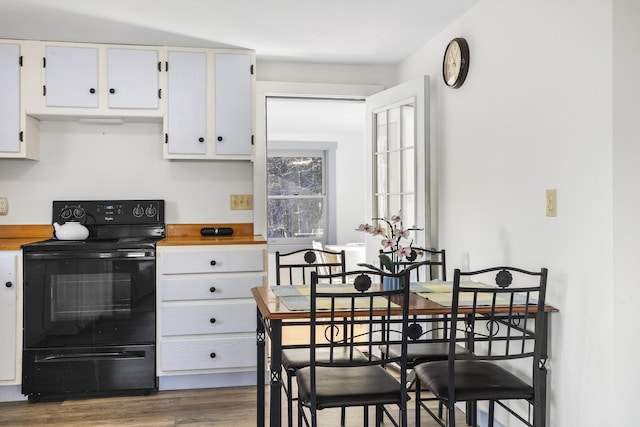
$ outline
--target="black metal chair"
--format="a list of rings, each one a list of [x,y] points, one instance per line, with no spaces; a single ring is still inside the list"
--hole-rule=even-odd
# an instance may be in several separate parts
[[[297,250],[287,253],[275,252],[276,274],[276,285],[308,285],[311,281],[311,273],[323,274],[340,273],[344,272],[346,268],[346,262],[345,251],[337,252],[315,248]],[[296,399],[292,390],[293,379],[299,369],[309,365],[309,353],[308,346],[302,346],[298,348],[285,348],[282,352],[282,366],[286,374],[286,383],[282,386],[287,400],[288,420],[288,426],[293,427],[293,403]],[[331,277],[327,279],[329,283],[341,283],[342,277]],[[323,349],[318,352],[318,358],[329,357]],[[290,327],[294,322],[287,322]]]
[[[299,370],[296,377],[298,386],[298,425],[318,426],[318,411],[331,408],[364,407],[363,424],[368,425],[369,407],[375,407],[376,426],[380,425],[385,416],[390,418],[396,426],[407,426],[407,402],[409,398],[406,387],[406,369],[400,369],[400,380],[383,367],[388,364],[395,363],[402,367],[406,366],[406,352],[408,331],[409,273],[392,276],[401,278],[400,288],[384,291],[378,283],[382,282],[381,278],[388,275],[369,270],[342,273],[339,277],[350,283],[340,286],[323,286],[319,281],[330,277],[312,273],[310,334],[313,345],[309,351],[310,365]],[[403,350],[398,357],[389,357],[389,350],[379,356],[373,352],[380,347],[399,343]],[[316,358],[316,351],[321,348],[328,350],[329,359]],[[398,405],[397,419],[391,414],[390,405]],[[333,357],[337,354],[350,354],[349,360]],[[399,331],[390,339],[389,330]],[[321,336],[316,335],[318,330],[328,331]]]
[[[411,280],[417,282],[438,279],[446,282],[446,250],[430,249],[413,246],[408,258],[396,262],[400,269],[406,268],[415,263],[422,263],[421,266],[412,270]],[[390,251],[380,250],[380,254],[385,254],[389,255]]]
[[[408,341],[407,368],[411,370],[418,364],[432,361],[447,360],[449,351],[448,342],[449,320],[445,318],[434,318],[430,316],[421,318],[414,317],[411,323],[413,328],[419,328],[421,334],[416,339],[422,338],[428,335],[433,337],[427,342],[416,342]],[[402,268],[406,268],[417,262],[424,264],[417,268],[411,270],[411,280],[418,282],[438,279],[446,282],[446,251],[442,249],[429,249],[413,246],[408,259],[396,262]],[[396,357],[401,353],[400,345],[393,345],[388,348],[391,357]],[[468,352],[463,346],[457,346],[457,352]],[[442,418],[442,405],[440,405],[438,414]],[[380,249],[380,255],[390,253]],[[439,339],[436,335],[440,335]]]
[[[470,402],[471,424],[476,425],[476,401],[488,401],[488,426],[493,426],[496,403],[528,426],[539,426],[544,425],[546,362],[546,321],[544,310],[547,276],[547,269],[543,268],[539,271],[528,271],[512,267],[495,267],[477,271],[465,272],[455,269],[452,299],[452,326],[449,342],[448,360],[422,363],[414,367],[416,378],[416,425],[420,425],[420,415],[422,407],[442,426],[455,427],[455,402]],[[423,403],[421,389],[428,389],[448,410],[445,424]],[[516,359],[529,360],[533,382],[524,381],[504,365]],[[529,402],[534,413],[533,418],[526,419],[502,401],[521,399]],[[466,341],[470,352],[462,353],[456,351],[461,335]],[[487,282],[495,274],[495,285],[481,285]]]

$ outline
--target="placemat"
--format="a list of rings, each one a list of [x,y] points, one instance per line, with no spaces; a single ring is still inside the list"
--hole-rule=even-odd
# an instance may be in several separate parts
[[[411,284],[411,291],[416,293],[421,296],[444,306],[450,307],[452,303],[453,281],[447,281],[435,280],[428,282],[417,282]],[[470,292],[461,292],[459,296],[459,306],[473,306],[473,301],[474,293]],[[491,305],[493,296],[490,294],[478,294],[477,306],[487,306]],[[523,306],[526,302],[526,294],[517,292],[514,296],[514,304]],[[478,282],[468,281],[463,281],[460,286],[486,287],[491,288],[494,286]],[[509,300],[500,296],[496,296],[496,305],[509,305]],[[529,304],[538,304],[536,299],[530,298]]]
[[[279,286],[270,286],[271,290],[276,294],[288,310],[295,311],[310,311],[310,298],[311,290],[310,286],[290,285],[281,285]],[[353,285],[334,284],[330,285],[320,285],[316,286],[318,290],[331,290],[331,292],[343,293],[349,293],[354,291]],[[344,299],[340,298],[335,299],[335,308],[338,310],[349,309],[351,306],[350,298],[346,297]],[[374,297],[373,302],[374,308],[386,308],[389,302],[385,297]],[[317,306],[318,310],[330,310],[330,300],[322,298],[317,300]],[[357,298],[355,305],[356,309],[368,309],[369,305],[368,300]],[[391,307],[399,307],[399,304],[391,303]]]

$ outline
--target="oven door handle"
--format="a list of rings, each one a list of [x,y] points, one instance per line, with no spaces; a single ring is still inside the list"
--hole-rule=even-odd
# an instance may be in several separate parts
[[[33,253],[24,253],[23,255],[25,259],[37,259],[41,260],[58,259],[121,259],[144,260],[155,260],[155,251],[151,250],[116,250],[114,251],[98,251],[94,252],[66,251],[61,252],[55,251],[49,251]]]
[[[36,363],[51,363],[71,361],[93,361],[102,360],[125,359],[145,359],[145,351],[123,351],[121,352],[103,352],[67,354],[52,354],[36,358]]]

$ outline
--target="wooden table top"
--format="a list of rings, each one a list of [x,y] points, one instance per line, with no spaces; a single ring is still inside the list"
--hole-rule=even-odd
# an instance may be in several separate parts
[[[268,287],[256,287],[251,290],[258,308],[265,319],[272,320],[301,319],[305,319],[309,318],[309,311],[294,310],[290,310],[281,302],[279,297]],[[451,307],[439,304],[415,293],[410,292],[410,300],[409,313],[412,315],[442,315],[451,314]],[[525,305],[514,307],[514,312],[521,313],[525,311]],[[545,312],[554,312],[558,310],[551,306],[545,304]],[[528,309],[529,314],[536,311],[536,306],[530,305]],[[508,308],[506,305],[503,310],[497,307],[496,308],[498,312],[508,312]],[[464,307],[460,307],[460,312],[463,313],[468,310]],[[482,308],[478,307],[478,311],[482,312]],[[375,285],[379,290],[381,285]],[[398,309],[398,314],[401,314],[400,309]],[[491,307],[487,307],[488,312]],[[326,311],[328,317],[330,313]]]

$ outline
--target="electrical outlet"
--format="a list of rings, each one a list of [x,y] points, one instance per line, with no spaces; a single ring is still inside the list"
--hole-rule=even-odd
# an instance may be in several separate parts
[[[252,195],[248,194],[242,195],[230,195],[230,208],[233,210],[252,210]]]
[[[8,213],[8,201],[7,197],[0,197],[0,215],[7,215]]]
[[[557,217],[557,189],[547,189],[546,192],[546,217]]]

